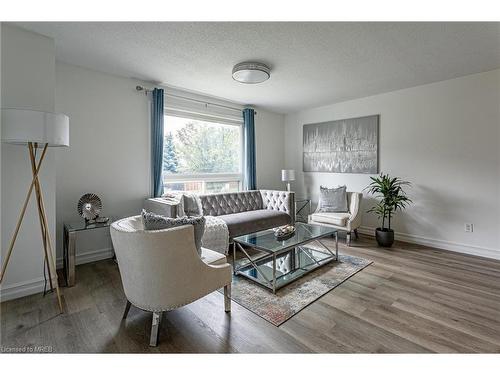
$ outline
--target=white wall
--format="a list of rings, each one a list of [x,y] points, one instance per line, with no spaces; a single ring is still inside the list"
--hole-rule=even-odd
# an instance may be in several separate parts
[[[56,110],[65,113],[70,117],[70,147],[56,154],[57,180],[56,189],[57,197],[56,206],[58,249],[58,259],[62,258],[62,234],[63,222],[82,219],[77,214],[77,202],[83,194],[92,192],[100,196],[103,204],[102,215],[120,217],[138,214],[142,206],[142,199],[149,194],[149,103],[146,97],[137,93],[135,87],[138,82],[57,62],[56,67]],[[83,234],[82,241],[77,242],[77,263],[99,259],[110,255],[111,244],[108,231],[103,229],[100,236],[93,231]]]
[[[2,92],[1,88],[2,84],[2,57],[1,59],[2,54],[1,49],[2,51],[2,24],[0,21],[0,108],[3,108],[2,105],[3,104],[2,99]],[[0,169],[0,246],[4,247],[3,246],[3,231],[1,210],[2,192],[2,174]],[[0,140],[2,133],[2,119],[0,114]],[[2,143],[0,141],[0,168],[1,168]],[[4,258],[0,249],[0,264],[2,264]]]
[[[285,189],[285,184],[281,182],[281,171],[284,167],[285,144],[284,131],[284,115],[265,111],[261,109],[257,109],[257,113],[255,117],[256,145],[256,155],[257,187],[264,189],[274,189],[281,190]]]
[[[400,239],[468,253],[500,258],[500,70],[492,71],[317,108],[287,115],[285,119],[285,159],[287,167],[297,170],[298,180],[294,186],[298,192],[311,197],[316,203],[320,185],[332,186],[346,183],[348,190],[361,191],[369,182],[369,175],[328,173],[302,173],[302,129],[304,124],[376,114],[380,114],[379,153],[380,171],[407,179],[414,184],[409,193],[415,204],[394,219],[394,227]],[[370,232],[378,223],[374,215],[364,214],[363,225]],[[464,223],[474,223],[474,233],[468,233],[464,231]],[[365,200],[363,210],[369,206]]]
[[[76,208],[79,197],[86,192],[94,192],[101,197],[103,204],[103,215],[123,217],[140,213],[143,199],[149,195],[150,188],[149,109],[150,102],[144,94],[136,91],[135,86],[143,83],[131,79],[110,75],[63,63],[56,62],[56,110],[70,115],[70,147],[56,155],[57,177],[57,215],[58,259],[62,258],[62,224],[66,221],[79,219]],[[267,112],[257,108],[256,125],[257,160],[257,182],[260,187],[280,188],[280,173],[284,157],[284,143],[283,138],[284,116]],[[109,256],[111,244],[106,230],[102,230],[100,236],[90,232],[81,237],[81,241],[77,243],[77,263],[87,262]],[[192,94],[168,88],[169,92],[194,97]],[[222,102],[214,98],[211,102]],[[174,99],[169,99],[169,104],[173,103]]]
[[[1,86],[2,108],[21,108],[54,112],[55,98],[55,45],[52,39],[3,23],[1,27]],[[11,257],[1,289],[1,299],[5,300],[37,292],[43,290],[43,250],[37,210],[33,193]],[[1,199],[2,265],[27,192],[32,179],[31,170],[27,147],[2,143],[1,152]],[[54,156],[60,149],[49,149],[43,163],[40,174],[48,221],[51,232],[51,237],[54,242],[55,224],[55,169]]]

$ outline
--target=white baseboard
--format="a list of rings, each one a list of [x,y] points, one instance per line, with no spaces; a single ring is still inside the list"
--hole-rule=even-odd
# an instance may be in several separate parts
[[[106,248],[86,252],[85,253],[77,254],[75,262],[76,265],[84,264],[101,260],[106,259],[113,257],[114,253],[113,248]],[[63,267],[63,258],[57,258],[56,267],[59,269]]]
[[[413,243],[450,251],[460,253],[478,256],[500,260],[500,250],[491,248],[482,247],[443,240],[424,237],[406,233],[395,232],[396,239],[404,242]],[[360,233],[374,237],[375,228],[363,226],[358,229]]]
[[[4,302],[10,300],[34,294],[43,292],[45,283],[43,277],[34,279],[18,283],[11,284],[4,286],[0,289],[0,302]],[[47,288],[50,288],[49,280],[47,280]],[[53,277],[52,279],[54,284],[56,279]]]
[[[44,288],[44,277],[38,278],[18,283],[7,285],[2,285],[0,292],[0,301],[2,302],[42,292]],[[76,264],[78,265],[110,258],[114,255],[114,250],[111,248],[105,248],[76,255]],[[56,259],[56,266],[58,269],[63,267],[63,257]]]

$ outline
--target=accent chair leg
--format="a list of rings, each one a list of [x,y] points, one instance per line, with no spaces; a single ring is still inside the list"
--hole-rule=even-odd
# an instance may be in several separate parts
[[[122,317],[122,320],[125,320],[127,317],[131,306],[131,302],[127,300],[126,306]]]
[[[232,262],[233,274],[236,275],[236,242],[233,242],[232,246],[233,250],[233,260]]]
[[[161,321],[162,316],[162,312],[153,312],[152,320],[152,324],[150,340],[150,346],[157,346],[157,344],[159,336],[159,329]]]
[[[346,237],[346,242],[347,246],[350,246],[351,242],[351,232],[347,232]]]
[[[357,241],[359,239],[358,230],[356,229],[354,229],[354,233]]]
[[[231,284],[224,286],[224,309],[226,313],[231,311]]]

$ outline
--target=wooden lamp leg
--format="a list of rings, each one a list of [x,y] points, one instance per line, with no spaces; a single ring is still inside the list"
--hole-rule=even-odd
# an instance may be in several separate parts
[[[49,272],[49,278],[52,286],[52,274],[56,275],[56,290],[60,311],[64,313],[55,268],[55,264],[52,255],[52,246],[50,238],[48,222],[46,216],[42,193],[38,178],[38,175],[49,144],[45,144],[37,166],[34,155],[33,148],[31,141],[28,145],[32,167],[33,178],[31,183],[24,203],[13,235],[10,243],[8,252],[0,273],[0,283],[2,283],[8,263],[10,259],[19,230],[25,214],[26,209],[34,187],[37,198],[37,204],[44,247],[44,254],[47,261]]]
[[[51,272],[48,263],[49,261],[47,249],[47,237],[49,232],[49,228],[45,227],[45,222],[44,222],[42,214],[41,197],[39,192],[40,188],[40,184],[38,178],[35,182],[35,189],[37,201],[37,205],[39,217],[40,227],[42,235],[42,239],[44,251],[45,259],[48,268],[50,288],[52,290],[54,289],[53,285]],[[36,159],[31,143],[27,146],[29,147],[32,170],[33,176],[36,171]],[[35,141],[34,146],[35,150],[38,145]]]
[[[35,177],[33,179],[30,186],[24,203],[13,235],[11,240],[7,254],[3,265],[0,274],[0,283],[2,282],[4,277],[7,266],[10,259],[15,242],[23,219],[25,214],[26,210],[35,182]],[[45,147],[40,158],[39,164],[36,170],[35,176],[38,176],[40,166],[46,154],[47,146]]]
[[[58,283],[57,276],[55,261],[52,254],[52,246],[49,232],[47,234],[48,252],[49,257],[48,264],[51,271],[55,276],[55,287],[59,306],[61,314],[64,312]],[[45,227],[48,228],[48,224],[44,206],[43,197],[41,200],[42,213],[43,219],[45,223]],[[42,197],[42,190],[39,191],[40,197]]]
[[[33,166],[36,162],[33,150],[33,144],[29,143],[30,158],[32,165],[33,177],[35,180],[35,192],[37,197],[39,214],[40,219],[42,220],[41,227],[45,229],[45,234],[42,228],[42,235],[47,240],[48,249],[44,249],[46,258],[48,255],[48,261],[49,277],[52,281],[52,275],[56,276],[55,277],[55,286],[59,307],[62,314],[64,312],[57,278],[56,265],[52,253],[52,246],[47,218],[46,215],[42,191],[41,188],[38,177],[35,173],[36,169],[33,168]],[[45,144],[45,148],[49,145]]]

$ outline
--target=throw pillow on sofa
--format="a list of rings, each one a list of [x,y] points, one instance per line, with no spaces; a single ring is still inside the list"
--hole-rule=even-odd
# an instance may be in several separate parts
[[[202,206],[201,201],[198,195],[193,193],[183,193],[183,209],[186,216],[198,216],[202,215]]]
[[[348,212],[347,196],[346,185],[335,188],[329,188],[321,186],[320,187],[319,208],[320,206],[319,212]]]
[[[191,224],[194,228],[194,235],[195,245],[198,253],[201,255],[201,241],[204,233],[205,225],[205,218],[202,216],[192,217],[188,217],[172,218],[146,211],[142,209],[142,219],[145,230],[158,230],[171,228]]]
[[[175,200],[174,204],[176,205],[177,215],[178,217],[189,216],[199,216],[203,215],[202,208],[201,200],[197,194],[191,192],[181,191],[171,191],[166,193],[162,195],[163,198]]]

